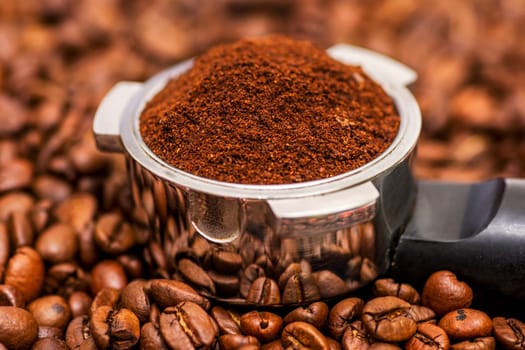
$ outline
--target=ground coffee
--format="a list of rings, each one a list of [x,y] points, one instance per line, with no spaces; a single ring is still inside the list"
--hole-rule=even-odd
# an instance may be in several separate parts
[[[334,176],[357,168],[372,160],[387,148],[396,135],[399,124],[399,117],[392,100],[379,85],[366,76],[360,67],[349,66],[333,60],[323,51],[304,41],[296,41],[280,36],[271,36],[262,38],[241,40],[235,43],[216,47],[197,58],[191,70],[171,81],[146,106],[141,116],[140,131],[148,147],[164,161],[180,169],[193,174],[222,181],[249,184],[279,184],[314,180]]]

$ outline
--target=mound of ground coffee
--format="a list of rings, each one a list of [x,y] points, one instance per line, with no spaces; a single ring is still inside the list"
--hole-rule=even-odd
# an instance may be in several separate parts
[[[333,60],[323,51],[304,41],[296,41],[282,36],[271,36],[255,39],[247,39],[213,48],[195,60],[193,67],[184,74],[170,81],[145,107],[140,118],[140,132],[147,146],[164,161],[184,171],[203,177],[229,182],[248,184],[279,184],[308,181],[330,177],[355,169],[372,160],[387,148],[396,135],[400,119],[392,100],[379,85],[366,76],[360,67],[349,66]]]

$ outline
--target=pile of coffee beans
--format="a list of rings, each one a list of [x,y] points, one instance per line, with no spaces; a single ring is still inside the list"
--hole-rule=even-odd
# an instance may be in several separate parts
[[[11,349],[206,349],[232,350],[237,349],[366,349],[495,349],[497,345],[507,349],[522,349],[525,345],[525,323],[513,318],[493,317],[481,310],[470,308],[474,293],[468,284],[459,280],[451,271],[439,271],[432,274],[425,283],[421,293],[409,284],[399,283],[390,278],[376,279],[370,298],[352,296],[330,303],[319,301],[289,309],[263,309],[249,310],[213,303],[183,282],[164,279],[136,279],[119,289],[104,286],[92,299],[81,292],[72,293],[68,301],[57,293],[26,300],[31,289],[24,289],[25,284],[0,286],[0,322],[0,347]],[[32,263],[30,249],[19,254],[26,254]],[[24,300],[32,301],[24,307]]]

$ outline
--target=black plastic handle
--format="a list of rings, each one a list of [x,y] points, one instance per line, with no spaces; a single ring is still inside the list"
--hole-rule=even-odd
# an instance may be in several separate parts
[[[479,183],[471,184],[430,181],[421,181],[418,186],[418,194],[413,217],[400,237],[394,254],[391,268],[394,275],[410,276],[413,280],[422,280],[435,271],[442,269],[449,269],[466,280],[502,295],[525,300],[525,180],[513,179],[497,179]]]

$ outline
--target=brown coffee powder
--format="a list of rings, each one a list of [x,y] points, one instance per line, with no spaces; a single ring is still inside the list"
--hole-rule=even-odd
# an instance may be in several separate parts
[[[323,51],[304,41],[296,41],[278,35],[261,38],[242,40],[232,44],[217,46],[195,60],[193,67],[186,73],[170,81],[145,107],[140,118],[140,131],[147,146],[164,161],[184,171],[203,177],[229,182],[248,184],[281,184],[321,179],[347,172],[363,165],[375,158],[388,147],[396,135],[399,124],[399,117],[392,100],[379,85],[366,76],[360,67],[348,66],[332,59]]]

